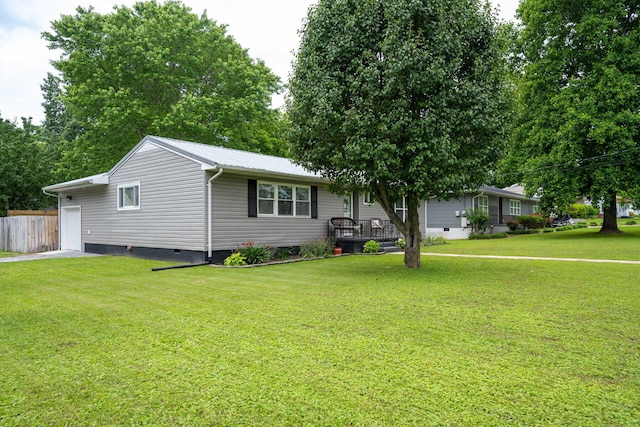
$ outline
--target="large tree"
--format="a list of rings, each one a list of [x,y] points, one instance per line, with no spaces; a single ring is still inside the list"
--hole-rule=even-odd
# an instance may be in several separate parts
[[[616,197],[621,191],[636,188],[640,183],[640,46],[640,3],[635,1],[589,0],[569,1],[523,0],[518,11],[521,27],[514,57],[522,61],[521,104],[519,121],[514,135],[509,164],[520,171],[523,181],[529,190],[541,194],[543,207],[550,211],[560,211],[582,196],[604,204],[604,220],[601,233],[619,233],[616,221]]]
[[[53,160],[53,153],[40,137],[41,129],[31,123],[31,119],[23,118],[21,124],[0,118],[0,216],[5,216],[8,210],[37,209],[45,208],[56,200],[46,196],[41,191],[42,184],[51,181],[50,165]]]
[[[61,167],[72,178],[105,170],[112,166],[145,134],[154,134],[216,144],[253,151],[280,154],[283,148],[279,112],[270,108],[271,96],[280,89],[279,79],[261,61],[252,59],[246,51],[226,33],[225,28],[203,15],[199,17],[179,1],[168,0],[163,5],[152,1],[137,3],[131,8],[122,5],[109,14],[98,14],[91,8],[78,8],[74,16],[66,15],[52,22],[52,31],[43,33],[51,49],[60,49],[62,54],[59,60],[52,62],[62,78],[63,93],[56,97],[64,106],[64,112],[74,124],[74,137],[64,145]],[[51,92],[54,81],[47,82]]]
[[[290,94],[287,110],[292,124],[291,135],[293,155],[301,164],[332,179],[334,190],[344,192],[356,189],[372,192],[391,220],[406,238],[405,266],[419,268],[421,236],[418,211],[421,201],[433,196],[442,199],[455,197],[484,183],[490,169],[498,158],[505,135],[504,123],[507,112],[507,99],[503,79],[501,52],[494,19],[488,6],[476,0],[321,0],[309,11],[290,83]],[[395,213],[394,203],[404,198],[409,209],[405,219]]]

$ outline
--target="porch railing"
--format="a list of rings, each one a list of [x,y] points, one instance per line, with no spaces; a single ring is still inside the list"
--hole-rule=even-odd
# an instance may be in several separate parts
[[[328,221],[328,236],[332,238],[341,239],[361,239],[372,240],[380,239],[387,240],[400,238],[401,234],[393,223],[389,220],[384,220],[377,218],[369,219],[355,221],[356,225],[353,230],[349,229],[335,229],[330,221]]]

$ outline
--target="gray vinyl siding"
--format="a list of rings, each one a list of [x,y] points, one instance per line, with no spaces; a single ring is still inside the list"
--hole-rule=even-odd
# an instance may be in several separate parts
[[[389,220],[389,216],[387,214],[382,208],[379,203],[367,204],[364,203],[364,194],[359,194],[356,200],[354,196],[354,203],[359,203],[359,221],[368,220],[372,218],[380,218],[384,220]],[[425,229],[425,202],[423,201],[418,209],[420,225],[420,228],[423,232]]]
[[[65,192],[61,198],[63,205],[80,205],[82,209],[82,245],[86,243],[202,251],[206,250],[205,241],[205,194],[206,186],[205,175],[199,164],[163,149],[155,149],[137,152],[112,175],[108,186],[101,186],[71,192],[72,200],[67,202]],[[140,182],[140,210],[117,211],[117,189],[119,185]]]
[[[212,250],[222,250],[235,249],[244,242],[278,247],[291,246],[296,246],[315,238],[326,238],[328,229],[328,221],[331,217],[342,216],[342,198],[329,192],[321,185],[284,178],[280,179],[266,178],[255,175],[247,176],[224,172],[213,183]],[[261,180],[283,184],[318,186],[318,218],[278,217],[248,217],[248,183],[249,179]]]
[[[426,226],[429,228],[461,228],[461,216],[456,217],[456,211],[462,216],[462,212],[472,207],[472,199],[469,197],[464,197],[461,199],[453,199],[446,201],[439,201],[435,199],[428,200],[427,209],[427,221]]]

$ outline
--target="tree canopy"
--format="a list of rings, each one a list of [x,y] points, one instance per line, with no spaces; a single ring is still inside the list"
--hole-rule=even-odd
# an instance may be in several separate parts
[[[50,181],[49,165],[54,159],[54,154],[45,143],[40,141],[40,128],[33,125],[29,119],[22,119],[21,127],[16,123],[0,118],[0,169],[0,216],[5,216],[10,209],[42,209],[56,202],[42,193],[41,188],[44,183]]]
[[[640,148],[638,141],[640,126],[640,4],[635,1],[585,0],[566,2],[543,0],[523,0],[518,11],[521,26],[513,58],[521,59],[521,108],[508,163],[513,170],[518,170],[529,191],[541,193],[541,206],[549,211],[559,211],[574,203],[576,198],[587,197],[595,203],[604,201],[605,212],[602,232],[617,232],[616,217],[616,194],[640,186]]]
[[[61,74],[60,91],[56,98],[65,107],[56,106],[50,99],[51,114],[65,113],[64,119],[75,127],[72,136],[63,148],[60,168],[69,179],[106,170],[114,164],[145,134],[154,134],[273,154],[282,154],[282,114],[270,108],[271,96],[280,89],[279,79],[260,60],[255,60],[226,32],[225,28],[203,15],[199,17],[179,1],[169,0],[162,5],[152,1],[136,3],[133,7],[119,6],[110,14],[98,14],[91,8],[78,8],[73,16],[65,15],[52,23],[52,31],[42,34],[51,49],[60,49],[63,55],[52,64]],[[54,81],[49,78],[47,92],[55,95]]]
[[[290,94],[287,111],[291,121],[291,139],[293,156],[303,165],[332,179],[335,191],[345,192],[354,189],[372,192],[391,220],[406,237],[405,266],[419,267],[420,232],[418,210],[421,201],[433,196],[444,199],[458,196],[486,182],[488,173],[499,157],[506,135],[505,121],[508,111],[508,98],[504,83],[503,62],[494,19],[488,6],[477,0],[386,1],[382,0],[321,0],[310,11],[303,29],[301,42],[290,83]],[[400,218],[394,211],[394,203],[404,198],[408,207],[407,218]]]

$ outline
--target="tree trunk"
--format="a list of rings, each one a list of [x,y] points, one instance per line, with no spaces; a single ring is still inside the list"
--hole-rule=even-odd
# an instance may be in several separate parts
[[[617,209],[616,202],[617,200],[615,192],[608,197],[604,201],[604,207],[603,224],[600,233],[609,234],[618,234],[622,233],[619,229],[617,225]]]
[[[409,204],[407,215],[408,217],[406,221],[405,246],[404,263],[406,268],[420,268],[420,253],[421,235],[419,221],[418,208]]]

